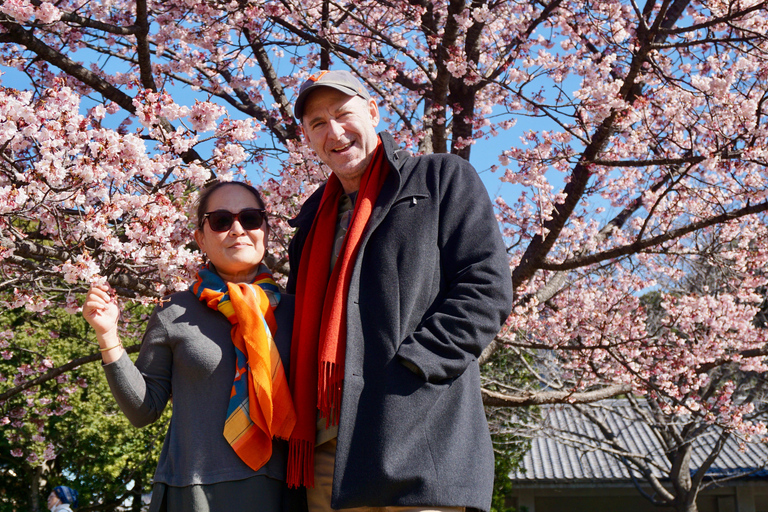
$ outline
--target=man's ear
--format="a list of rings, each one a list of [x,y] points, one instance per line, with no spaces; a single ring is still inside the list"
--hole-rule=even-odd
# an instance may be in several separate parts
[[[372,123],[374,127],[378,125],[380,118],[378,107],[375,100],[371,98],[368,102],[369,113],[371,117]]]

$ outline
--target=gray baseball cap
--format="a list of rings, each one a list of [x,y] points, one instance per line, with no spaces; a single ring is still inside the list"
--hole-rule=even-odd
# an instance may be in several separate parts
[[[311,92],[320,87],[330,87],[350,96],[359,96],[366,100],[370,100],[370,95],[357,78],[350,72],[343,70],[328,70],[321,71],[311,76],[302,84],[294,106],[294,115],[299,122],[301,122],[306,101]]]

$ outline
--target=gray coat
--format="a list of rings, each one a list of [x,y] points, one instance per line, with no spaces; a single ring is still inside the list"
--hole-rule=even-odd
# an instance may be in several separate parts
[[[481,398],[478,356],[493,338],[511,310],[512,288],[507,255],[486,189],[470,164],[457,156],[444,154],[414,157],[397,150],[390,134],[380,133],[391,169],[371,215],[354,268],[348,297],[346,361],[332,497],[332,507],[429,505],[436,506],[462,506],[486,510],[490,509],[494,471],[492,446]],[[301,252],[323,194],[323,186],[309,198],[291,225],[298,228],[290,247],[289,293],[294,293]]]

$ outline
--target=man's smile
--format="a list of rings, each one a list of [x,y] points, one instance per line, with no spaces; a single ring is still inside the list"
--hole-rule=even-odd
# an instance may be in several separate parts
[[[345,151],[350,148],[353,144],[353,142],[349,142],[344,145],[338,148],[332,149],[331,151],[336,153],[340,153]]]

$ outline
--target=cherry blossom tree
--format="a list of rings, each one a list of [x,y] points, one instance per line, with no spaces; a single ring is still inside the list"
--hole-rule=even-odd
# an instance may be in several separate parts
[[[205,180],[249,178],[262,184],[275,222],[269,264],[278,273],[286,273],[285,245],[291,233],[285,222],[327,174],[302,143],[291,105],[299,84],[317,69],[348,68],[361,78],[383,108],[383,127],[411,152],[452,152],[475,163],[493,151],[498,159],[489,169],[499,179],[498,218],[509,247],[510,275],[517,293],[514,312],[482,361],[501,350],[536,378],[513,382],[487,368],[486,403],[507,406],[552,402],[586,402],[625,393],[655,397],[666,410],[695,414],[745,437],[764,435],[762,393],[744,403],[727,383],[703,394],[712,373],[725,365],[746,372],[765,372],[766,330],[752,322],[762,300],[758,291],[766,285],[768,187],[766,101],[768,97],[768,2],[757,0],[712,1],[676,0],[532,0],[368,0],[349,2],[322,0],[147,1],[1,0],[0,5],[0,60],[7,71],[0,79],[0,281],[3,306],[44,312],[54,307],[77,308],[77,297],[93,281],[107,279],[125,299],[146,301],[184,287],[200,256],[190,240],[190,205]],[[728,287],[669,293],[695,263],[728,265]],[[656,333],[639,298],[650,290],[659,290],[667,328]],[[26,384],[21,383],[0,396],[6,400]]]
[[[766,372],[753,369],[737,360],[724,361],[699,367],[700,380],[697,386],[689,386],[687,374],[677,368],[693,363],[691,357],[679,352],[680,360],[666,359],[671,371],[665,371],[662,385],[680,395],[676,407],[668,394],[653,389],[641,398],[629,393],[624,400],[607,400],[569,405],[577,411],[567,414],[574,418],[581,416],[581,421],[547,421],[546,417],[514,415],[515,422],[508,422],[499,428],[505,435],[544,436],[573,447],[582,453],[601,452],[625,466],[639,494],[656,506],[669,508],[678,512],[695,512],[701,504],[700,491],[722,486],[735,479],[752,476],[768,466],[768,448],[762,445],[748,447],[743,427],[749,425],[748,431],[755,432],[765,420]],[[646,350],[653,351],[666,344],[683,345],[695,354],[699,342],[708,343],[710,325],[675,313],[664,302],[671,296],[705,295],[711,291],[727,292],[734,277],[726,262],[709,262],[688,266],[685,278],[670,286],[668,295],[655,291],[641,297],[641,304],[646,315],[646,331],[656,339],[646,345]],[[722,454],[748,448],[747,464],[739,468],[727,463],[724,471]],[[725,304],[723,311],[711,312],[713,316],[738,316]],[[764,324],[764,305],[751,322],[756,325]],[[736,421],[742,423],[742,430],[732,427]],[[646,436],[648,444],[637,442]],[[626,435],[628,428],[636,433]]]

